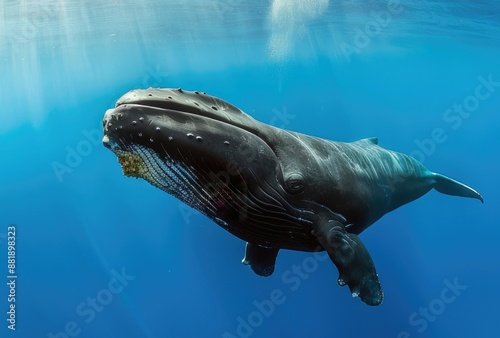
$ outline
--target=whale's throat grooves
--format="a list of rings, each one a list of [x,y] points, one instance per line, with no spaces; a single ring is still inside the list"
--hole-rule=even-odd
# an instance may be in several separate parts
[[[208,169],[204,160],[200,159],[190,163],[187,154],[179,155],[184,161],[176,160],[167,151],[158,153],[150,148],[135,144],[130,144],[126,151],[114,150],[122,167],[124,175],[143,179],[205,215],[230,232],[241,238],[252,238],[254,243],[271,247],[280,242],[284,248],[297,248],[307,251],[317,251],[317,244],[309,238],[312,234],[303,227],[302,222],[306,221],[286,211],[291,207],[285,207],[286,201],[282,200],[277,192],[273,191],[269,186],[257,189],[263,193],[259,196],[255,196],[245,184],[236,186],[233,182],[216,179],[217,174]]]
[[[138,178],[142,178],[154,186],[164,191],[190,206],[209,216],[213,216],[215,212],[214,206],[206,190],[199,183],[198,174],[194,168],[186,166],[183,162],[176,161],[165,152],[162,159],[156,152],[148,148],[137,145],[131,145],[129,151],[115,151],[123,170],[124,175]]]

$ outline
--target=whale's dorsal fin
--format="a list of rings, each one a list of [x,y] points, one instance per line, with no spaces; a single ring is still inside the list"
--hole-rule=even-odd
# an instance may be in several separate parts
[[[372,138],[367,138],[356,141],[355,143],[361,144],[372,145],[378,145],[378,138],[376,137],[370,137]]]

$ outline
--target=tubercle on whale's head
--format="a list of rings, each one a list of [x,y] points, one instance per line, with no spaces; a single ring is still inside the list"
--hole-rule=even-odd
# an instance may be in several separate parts
[[[139,104],[143,106],[147,106],[171,110],[180,111],[195,115],[204,116],[216,120],[240,126],[240,127],[247,126],[254,120],[237,107],[226,101],[199,91],[187,91],[180,88],[175,89],[161,88],[151,88],[147,89],[139,89],[130,91],[122,96],[117,102],[115,108],[117,108],[122,105],[131,104]]]

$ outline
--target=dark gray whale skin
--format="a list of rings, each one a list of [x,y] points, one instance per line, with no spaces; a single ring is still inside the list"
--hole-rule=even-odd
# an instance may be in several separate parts
[[[130,91],[118,100],[115,108],[107,111],[103,120],[103,144],[117,155],[125,175],[142,178],[204,214],[232,234],[247,242],[244,262],[262,277],[272,274],[279,249],[306,251],[326,251],[339,271],[338,285],[348,285],[353,296],[358,296],[368,305],[380,305],[383,299],[383,292],[371,257],[357,235],[387,213],[422,196],[432,189],[446,194],[483,200],[480,194],[468,186],[439,174],[433,173],[412,157],[380,147],[375,137],[350,143],[335,142],[273,127],[255,120],[228,102],[201,92],[190,92],[179,89],[148,89]]]

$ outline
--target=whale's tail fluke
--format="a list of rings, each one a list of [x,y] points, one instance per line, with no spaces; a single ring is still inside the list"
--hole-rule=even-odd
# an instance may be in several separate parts
[[[433,188],[438,191],[444,194],[463,197],[474,198],[479,200],[484,203],[483,197],[474,189],[464,184],[452,179],[440,174],[433,173],[432,175],[435,181]]]

